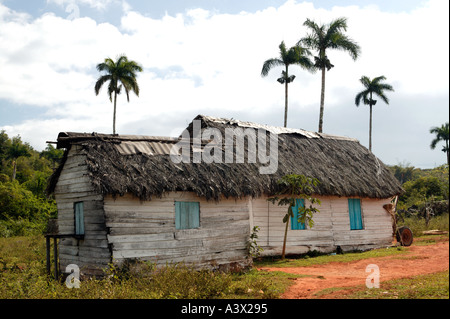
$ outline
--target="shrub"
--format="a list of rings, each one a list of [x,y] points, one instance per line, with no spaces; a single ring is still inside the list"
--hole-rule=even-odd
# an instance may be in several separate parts
[[[45,225],[49,217],[56,215],[56,204],[45,199],[38,198],[30,191],[21,185],[16,181],[0,183],[0,236],[4,237],[28,235],[32,234],[41,233],[45,230]]]

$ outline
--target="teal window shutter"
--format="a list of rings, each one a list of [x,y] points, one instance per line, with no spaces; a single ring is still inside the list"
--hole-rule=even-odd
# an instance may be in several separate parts
[[[76,202],[74,205],[75,225],[75,235],[84,235],[84,207],[83,202]]]
[[[363,229],[362,217],[361,208],[361,204],[360,199],[355,199],[349,198],[348,201],[349,211],[350,225],[350,229],[352,230],[356,230]]]
[[[299,207],[304,207],[304,200],[302,199],[296,199],[296,205],[291,209],[293,209],[294,217],[291,217],[291,230],[302,230],[306,229],[306,227],[305,223],[302,223],[298,222],[299,212],[298,214]]]
[[[191,229],[200,227],[200,221],[199,202],[181,202],[177,201],[175,204],[175,223],[176,229]]]

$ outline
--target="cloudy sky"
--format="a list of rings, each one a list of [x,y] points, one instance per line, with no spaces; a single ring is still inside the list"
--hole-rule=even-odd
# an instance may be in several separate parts
[[[143,66],[144,70],[138,77],[141,92],[139,97],[131,94],[129,104],[125,95],[118,96],[117,133],[122,134],[177,136],[197,114],[244,120],[283,127],[284,87],[275,80],[280,76],[281,68],[274,68],[265,79],[260,76],[263,61],[279,55],[278,45],[283,40],[289,48],[308,32],[302,23],[308,18],[320,23],[327,23],[339,17],[348,17],[348,34],[362,49],[360,58],[354,62],[346,52],[328,51],[328,56],[335,67],[326,74],[324,133],[354,137],[368,148],[369,112],[368,106],[355,107],[354,96],[364,88],[359,81],[362,75],[373,77],[384,75],[396,91],[387,93],[391,103],[387,105],[381,101],[374,107],[372,151],[387,165],[408,164],[422,168],[430,168],[446,163],[446,158],[439,145],[435,151],[429,147],[432,138],[429,129],[447,122],[449,117],[449,0],[319,0],[315,1],[287,0],[154,0],[0,0],[0,126],[10,137],[19,135],[39,151],[45,148],[47,141],[55,141],[60,131],[112,133],[112,107],[104,87],[97,97],[94,92],[94,85],[99,75],[95,67],[107,57],[115,58],[123,53]],[[311,74],[297,67],[291,67],[289,71],[297,77],[289,87],[289,108],[288,127],[317,131],[320,99],[320,73]]]

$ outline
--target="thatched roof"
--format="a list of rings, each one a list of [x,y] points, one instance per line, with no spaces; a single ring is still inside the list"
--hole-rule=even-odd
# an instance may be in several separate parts
[[[130,193],[143,200],[147,200],[154,196],[158,197],[169,191],[191,191],[204,198],[218,200],[221,196],[239,198],[247,196],[259,197],[264,194],[271,195],[277,190],[277,180],[285,175],[294,173],[317,178],[320,182],[315,191],[316,195],[327,195],[353,197],[386,198],[400,194],[403,189],[383,163],[355,139],[328,135],[301,130],[266,126],[259,124],[198,115],[196,119],[202,121],[202,128],[215,128],[223,132],[228,128],[263,128],[268,131],[278,134],[278,170],[273,174],[259,174],[260,163],[191,163],[173,163],[169,155],[170,149],[179,139],[175,138],[74,133],[60,133],[58,137],[58,147],[68,149],[75,144],[80,145],[87,156],[86,162],[89,176],[96,190],[102,193],[116,196]],[[51,178],[48,191],[53,193],[59,175],[64,165],[64,158],[61,165]],[[186,128],[192,134],[193,122]]]

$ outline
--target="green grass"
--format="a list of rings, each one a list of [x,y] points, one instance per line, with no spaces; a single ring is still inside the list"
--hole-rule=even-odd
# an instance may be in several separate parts
[[[423,231],[436,229],[444,231],[449,231],[449,214],[445,214],[431,218],[427,226],[424,218],[415,217],[405,218],[404,221],[399,222],[398,226],[408,226],[413,233],[413,237],[418,237],[422,236]]]
[[[20,237],[0,238],[0,299],[69,299],[73,298],[96,299],[126,299],[130,298],[137,299],[149,298],[154,299],[215,299],[219,298],[246,299],[277,299],[293,282],[293,280],[299,276],[280,272],[265,272],[254,269],[243,273],[228,273],[208,271],[198,271],[182,264],[172,265],[157,269],[151,263],[138,263],[139,268],[143,271],[136,272],[129,268],[118,268],[111,266],[105,273],[105,279],[89,279],[81,281],[80,288],[67,288],[64,282],[58,282],[48,277],[46,273],[45,254],[45,240],[41,235],[32,237]]]

